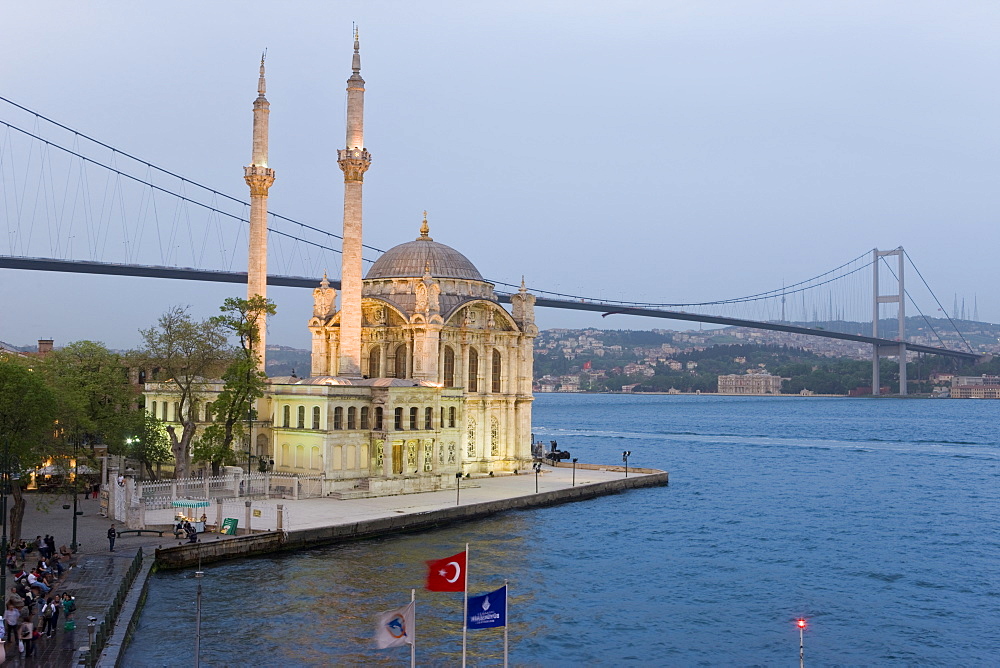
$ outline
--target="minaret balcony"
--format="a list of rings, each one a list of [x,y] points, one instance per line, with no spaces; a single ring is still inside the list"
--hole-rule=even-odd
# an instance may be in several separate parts
[[[342,149],[338,150],[338,162],[348,160],[353,161],[358,160],[371,163],[371,155],[365,148],[353,148],[351,149]]]

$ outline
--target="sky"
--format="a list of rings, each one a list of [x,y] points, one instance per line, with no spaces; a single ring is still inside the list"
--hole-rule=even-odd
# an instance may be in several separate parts
[[[981,320],[1000,322],[1000,296],[994,287],[1000,210],[995,192],[1000,178],[1000,5],[994,2],[624,1],[616,2],[256,2],[6,2],[0,48],[0,95],[123,150],[239,198],[248,197],[241,168],[248,163],[259,54],[267,48],[267,95],[271,105],[269,165],[277,171],[269,209],[339,234],[342,224],[342,177],[335,154],[344,141],[345,81],[350,72],[352,22],[360,26],[366,97],[365,139],[374,161],[365,178],[365,243],[384,249],[415,238],[426,209],[433,239],[460,250],[490,279],[587,297],[662,302],[722,299],[767,290],[821,273],[872,249],[903,246],[950,311],[954,294],[976,302]],[[139,278],[114,278],[0,269],[0,340],[19,346],[50,337],[59,345],[86,338],[129,349],[170,305],[189,305],[196,318],[214,314],[225,297],[243,294],[236,286]],[[308,349],[309,290],[271,287],[277,310],[267,342]],[[539,309],[539,327],[690,328],[687,323]],[[7,120],[11,108],[0,103],[0,119]]]

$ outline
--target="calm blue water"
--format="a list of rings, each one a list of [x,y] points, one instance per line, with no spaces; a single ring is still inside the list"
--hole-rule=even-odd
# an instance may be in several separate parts
[[[457,665],[461,656],[461,594],[423,592],[424,560],[449,556],[471,542],[470,589],[479,594],[511,581],[511,665],[797,666],[799,616],[810,621],[805,635],[806,665],[934,666],[1000,666],[1000,449],[997,434],[998,401],[747,398],[695,396],[540,395],[535,402],[535,433],[588,462],[620,462],[622,450],[632,450],[630,464],[669,469],[672,485],[541,510],[510,513],[479,523],[419,534],[205,568],[202,666],[408,665],[409,649],[371,650],[372,615],[408,602],[410,588],[418,588],[418,665]],[[125,664],[132,666],[192,665],[195,581],[190,572],[155,575],[145,610]],[[502,665],[502,629],[469,632],[469,665]]]

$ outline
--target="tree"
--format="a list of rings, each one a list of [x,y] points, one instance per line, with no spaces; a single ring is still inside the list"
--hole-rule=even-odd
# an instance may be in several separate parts
[[[172,424],[166,427],[176,465],[176,477],[187,477],[190,473],[190,446],[197,429],[193,408],[196,395],[204,381],[221,373],[233,359],[232,349],[227,345],[225,327],[214,319],[195,321],[190,317],[186,307],[174,306],[160,317],[156,327],[140,331],[145,346],[134,354],[147,367],[158,367],[161,375],[167,378],[166,382],[173,384],[178,394],[180,409],[181,433]]]
[[[213,405],[215,419],[203,432],[201,437],[195,445],[194,460],[211,463],[213,475],[218,475],[221,465],[235,463],[237,458],[232,446],[236,438],[249,438],[249,433],[244,434],[244,425],[251,417],[255,400],[265,395],[267,375],[260,370],[259,329],[266,326],[266,317],[276,313],[276,306],[264,297],[256,295],[250,299],[228,298],[220,308],[223,314],[212,319],[217,324],[235,335],[239,342],[236,356],[223,375],[224,387]]]
[[[57,401],[59,432],[65,442],[74,440],[78,443],[106,443],[112,452],[120,452],[135,417],[139,412],[137,389],[129,382],[127,366],[122,356],[112,352],[99,342],[79,341],[46,355],[38,365]]]
[[[40,374],[33,370],[26,361],[0,356],[0,460],[0,466],[9,474],[18,475],[42,459],[51,442],[57,407],[55,396]],[[11,542],[19,540],[25,505],[19,480],[12,480],[11,490],[15,498],[9,512]]]
[[[125,456],[138,461],[141,467],[145,467],[147,476],[154,481],[157,477],[154,468],[155,464],[166,462],[171,459],[172,453],[167,433],[161,422],[149,413],[142,409],[137,416],[132,436],[126,439],[124,452]]]

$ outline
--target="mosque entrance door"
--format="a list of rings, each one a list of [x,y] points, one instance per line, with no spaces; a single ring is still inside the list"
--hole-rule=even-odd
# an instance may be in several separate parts
[[[392,472],[395,474],[402,474],[403,470],[403,441],[394,441],[392,445]]]

